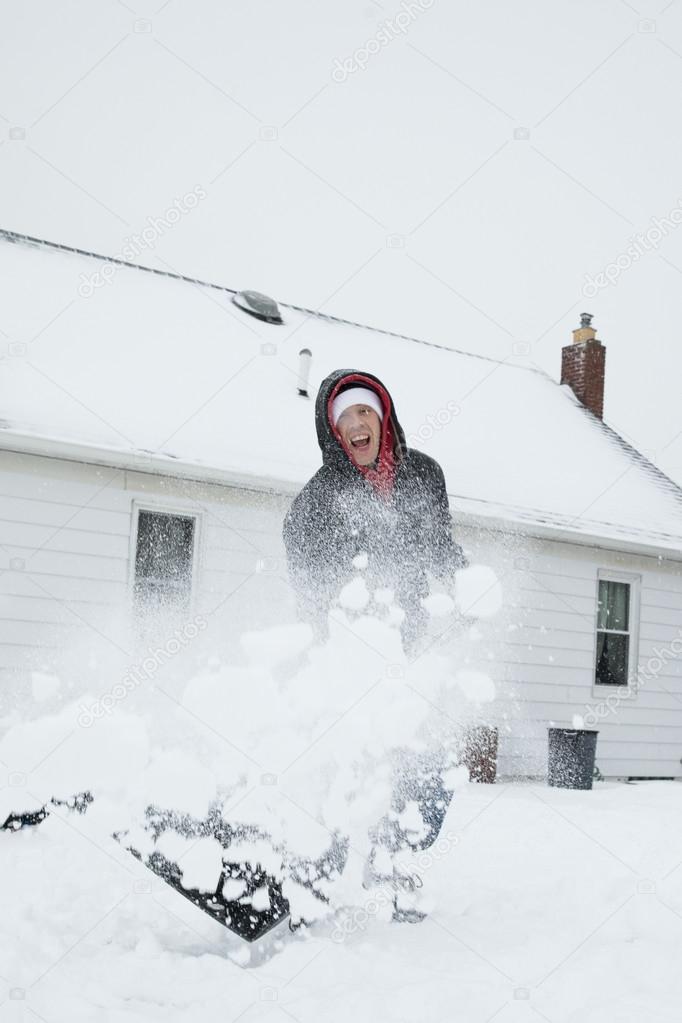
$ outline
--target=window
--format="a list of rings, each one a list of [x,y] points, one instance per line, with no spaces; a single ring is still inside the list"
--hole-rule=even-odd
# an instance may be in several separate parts
[[[597,627],[597,636],[595,678],[595,685],[627,685],[631,652],[632,628],[632,583],[612,578],[600,578],[598,584]]]
[[[138,514],[134,577],[134,595],[137,608],[147,614],[187,612],[190,604],[196,521],[194,517],[140,509]]]

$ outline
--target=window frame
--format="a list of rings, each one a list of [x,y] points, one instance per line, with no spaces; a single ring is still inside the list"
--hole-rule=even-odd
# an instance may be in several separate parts
[[[129,606],[133,609],[135,604],[136,560],[139,517],[141,512],[174,517],[190,518],[194,520],[189,600],[187,606],[187,615],[188,619],[194,616],[196,608],[196,594],[199,575],[199,564],[203,548],[203,513],[195,507],[180,501],[169,501],[165,498],[156,499],[150,497],[143,500],[134,499],[132,503],[129,552],[128,597]]]
[[[603,568],[597,571],[595,587],[595,597],[592,658],[591,667],[593,695],[603,696],[608,693],[630,693],[638,691],[636,684],[639,666],[640,596],[642,575]],[[596,677],[598,642],[598,632],[611,630],[599,630],[599,590],[601,581],[626,583],[630,585],[628,667],[626,683],[621,685],[598,683]],[[618,634],[625,634],[614,630]]]

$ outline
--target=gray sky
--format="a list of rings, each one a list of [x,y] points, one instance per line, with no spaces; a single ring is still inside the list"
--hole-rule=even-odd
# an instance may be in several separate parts
[[[197,186],[206,197],[157,236],[137,260],[237,287],[256,287],[281,299],[514,362],[531,362],[558,377],[561,349],[584,309],[591,312],[607,351],[606,419],[682,484],[682,415],[679,405],[682,239],[672,211],[682,209],[682,149],[679,124],[682,95],[682,0],[482,0],[476,3],[442,0],[194,0],[65,0],[0,5],[0,226],[112,254]]]

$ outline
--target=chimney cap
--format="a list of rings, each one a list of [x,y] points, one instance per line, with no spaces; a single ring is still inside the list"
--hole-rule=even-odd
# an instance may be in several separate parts
[[[592,325],[592,314],[584,312],[580,314],[580,326],[573,330],[573,343],[562,347],[561,384],[569,385],[577,398],[590,412],[599,418],[603,419],[605,367],[606,348],[596,337],[596,330]]]

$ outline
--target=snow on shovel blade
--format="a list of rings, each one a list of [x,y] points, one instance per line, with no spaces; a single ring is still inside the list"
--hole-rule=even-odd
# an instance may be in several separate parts
[[[46,805],[35,811],[15,812],[10,813],[0,828],[0,830],[19,831],[26,827],[38,825],[48,817],[50,812]],[[86,791],[78,794],[66,800],[52,798],[49,803],[54,806],[65,806],[81,814],[85,812],[93,799],[92,793]]]
[[[186,813],[149,806],[145,812],[146,821],[143,828],[153,837],[154,846],[162,836],[169,831],[189,839],[215,838],[223,848],[222,866],[213,891],[202,891],[183,883],[183,870],[178,864],[169,859],[157,848],[143,853],[130,843],[127,832],[115,833],[113,837],[141,862],[175,890],[239,937],[249,942],[256,941],[289,917],[289,905],[282,892],[281,883],[258,862],[238,861],[234,850],[231,860],[230,847],[243,842],[265,841],[275,851],[268,834],[253,826],[232,824],[224,820],[218,807],[213,808],[205,820],[198,820]]]
[[[30,826],[34,826],[42,822],[48,815],[48,811],[43,807],[37,811],[18,813],[11,812],[0,828],[0,830],[17,831]]]
[[[119,832],[111,836],[175,890],[239,937],[249,942],[256,941],[289,917],[289,904],[283,895],[280,883],[256,864],[224,862],[213,894],[182,886],[182,869],[155,850],[144,859],[140,852],[125,842],[127,832]],[[194,821],[187,816],[167,811],[159,813],[150,807],[147,813],[148,825],[157,838],[168,827],[186,834],[200,835],[214,829],[226,841],[235,835],[233,829],[217,818],[204,822]],[[50,815],[48,804],[35,811],[10,812],[0,829],[12,832],[39,825]],[[93,798],[89,791],[65,800],[52,798],[49,803],[54,806],[64,806],[81,814],[85,813]],[[238,899],[228,900],[223,893],[225,883],[237,882],[240,892]],[[268,908],[259,908],[251,901],[256,892],[260,893],[261,900]],[[267,899],[261,896],[265,890]]]
[[[182,886],[182,870],[156,850],[145,858],[132,846],[125,846],[128,851],[176,891],[236,935],[248,942],[255,942],[289,917],[289,905],[282,893],[280,884],[259,867],[246,864],[225,862],[213,894]],[[223,894],[223,886],[227,880],[238,880],[244,884],[243,893],[238,900],[227,900]],[[267,887],[269,906],[266,910],[257,910],[249,901],[257,890],[262,890]],[[121,843],[125,844],[125,835],[114,835]]]

